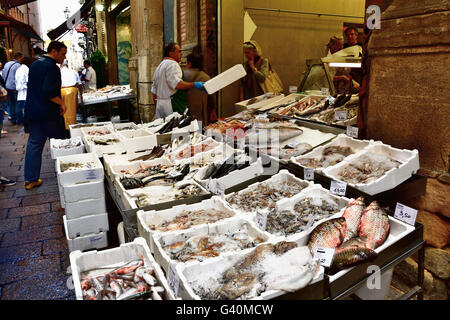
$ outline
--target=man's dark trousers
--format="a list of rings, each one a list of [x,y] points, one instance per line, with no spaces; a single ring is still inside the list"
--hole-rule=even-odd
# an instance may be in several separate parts
[[[7,90],[8,94],[8,98],[9,114],[11,117],[11,121],[14,125],[16,123],[17,119],[17,110],[16,112],[17,106],[17,95],[18,95],[17,91],[15,91]]]

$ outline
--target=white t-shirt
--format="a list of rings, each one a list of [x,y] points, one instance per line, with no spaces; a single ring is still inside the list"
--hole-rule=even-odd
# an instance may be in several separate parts
[[[97,89],[96,84],[96,73],[92,66],[86,70],[86,74],[85,79],[89,81],[85,83],[84,89],[87,90],[92,89],[90,90],[95,90]]]
[[[75,70],[69,69],[68,67],[64,67],[61,69],[61,73],[62,87],[71,87],[82,84],[80,78],[78,74]]]
[[[15,75],[16,89],[18,91],[17,100],[20,101],[26,101],[27,95],[27,87],[28,79],[29,69],[26,65],[22,64],[17,70]]]
[[[164,59],[157,68],[154,74],[153,81],[152,89],[152,93],[157,95],[158,99],[168,99],[177,92],[176,87],[182,79],[183,74],[180,65],[175,61],[168,59]]]

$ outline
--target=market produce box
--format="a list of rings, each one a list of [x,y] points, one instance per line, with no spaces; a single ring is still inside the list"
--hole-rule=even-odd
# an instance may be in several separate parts
[[[71,138],[80,137],[82,137],[82,134],[81,129],[90,127],[90,128],[106,126],[112,126],[112,122],[98,122],[100,123],[86,124],[79,124],[69,125],[70,134]]]
[[[67,243],[70,252],[77,251],[77,250],[81,251],[85,251],[93,249],[100,249],[108,247],[107,232],[103,232],[96,234],[92,234],[84,236],[71,239],[67,236],[68,232],[67,231],[67,221],[65,221],[64,225]]]
[[[105,154],[103,157],[103,161],[105,169],[106,174],[113,179],[114,175],[112,172],[112,165],[126,165],[131,164],[130,160],[131,160],[144,156],[151,154],[152,150],[147,151],[135,153],[119,154],[121,155],[111,154]],[[140,160],[136,160],[132,162],[135,162]]]
[[[287,106],[297,102],[306,97],[307,96],[303,94],[293,93],[273,103],[271,103],[265,106],[266,107],[259,108],[260,111],[266,111],[270,109],[279,107],[280,108],[283,106]]]
[[[65,208],[65,212],[68,220],[76,219],[82,217],[100,214],[106,212],[106,202],[104,196],[103,198],[83,200],[75,202],[70,203],[66,201]]]
[[[105,198],[104,180],[99,180],[97,181],[89,181],[83,182],[76,184],[71,185],[67,185],[63,187],[64,198],[67,203],[75,203],[79,201],[94,199],[98,199]]]
[[[61,184],[59,183],[59,179],[57,175],[58,187],[60,198],[60,200],[61,208],[63,208],[64,210],[65,206],[65,200],[63,188]]]
[[[175,300],[175,296],[168,283],[161,269],[152,256],[144,239],[140,238],[136,238],[133,242],[124,244],[117,248],[105,250],[99,252],[95,251],[84,253],[78,251],[70,253],[70,260],[76,296],[79,301],[84,299],[81,283],[83,279],[82,275],[90,270],[90,277],[107,273],[107,267],[112,271],[129,263],[133,260],[143,259],[144,267],[150,267],[155,270],[155,275],[156,281],[155,285],[164,288],[164,293],[161,294],[161,298],[165,300]],[[92,272],[98,269],[100,269],[96,272]]]
[[[370,195],[374,195],[394,188],[407,180],[420,169],[419,154],[417,150],[403,150],[394,148],[388,145],[371,144],[371,146],[352,157],[349,157],[338,164],[328,168],[323,171],[326,176],[334,180],[347,183],[348,185],[365,193]]]
[[[58,179],[61,186],[72,185],[87,181],[95,181],[104,179],[104,169],[97,155],[92,153],[88,153],[86,154],[73,155],[57,158],[56,166]]]
[[[125,161],[121,163],[117,162],[115,164],[109,165],[110,171],[109,176],[113,178],[120,177],[129,176],[134,174],[137,172],[141,171],[146,168],[159,165],[164,166],[173,166],[173,163],[166,157],[162,157],[157,159],[146,161],[141,161],[141,160],[133,162]],[[106,163],[105,166],[106,168]]]
[[[185,212],[208,212],[208,210],[212,210],[212,212],[220,213],[220,215],[211,214],[211,215],[206,214],[206,215],[200,224],[208,224],[203,221],[210,221],[209,224],[222,220],[228,220],[236,216],[236,213],[228,207],[226,205],[219,197],[214,196],[210,199],[194,204],[184,204],[175,206],[170,209],[145,211],[141,210],[137,212],[138,227],[139,235],[147,241],[152,252],[155,252],[155,246],[152,239],[153,234],[164,232],[153,230],[148,226],[155,225],[161,225],[171,221],[179,215]],[[171,231],[178,230],[184,230],[181,228],[188,228],[194,226],[200,227],[194,221],[192,226],[188,225],[181,225],[178,227],[172,227]]]
[[[71,239],[73,239],[81,236],[85,236],[91,234],[97,234],[97,233],[109,231],[108,214],[106,213],[101,214],[86,216],[74,219],[69,219],[65,216],[63,216],[64,223],[67,224],[67,236]]]
[[[137,130],[140,129],[138,125],[133,122],[129,122],[125,123],[114,123],[113,126],[116,132],[127,131],[133,130]]]
[[[220,90],[228,86],[238,80],[246,76],[247,73],[244,68],[242,64],[238,64],[233,67],[229,69],[215,77],[206,82],[204,86],[208,94],[211,95]]]
[[[176,112],[175,112],[164,118],[160,118],[153,121],[149,123],[145,123],[139,124],[140,129],[145,129],[151,133],[155,134],[166,124],[171,120],[176,117],[177,118],[181,118],[179,117],[183,116]]]
[[[200,261],[202,262],[211,258],[222,255],[231,255],[241,251],[247,252],[251,250],[259,244],[268,241],[270,237],[261,232],[252,222],[242,219],[232,219],[232,220],[205,225],[200,225],[184,230],[160,233],[153,233],[154,253],[155,259],[167,274],[169,270],[169,265],[174,265],[180,263],[184,263],[188,264]],[[215,243],[214,239],[217,239]]]
[[[236,103],[235,106],[240,107],[244,107],[249,109],[260,110],[266,109],[268,106],[272,106],[278,104],[285,96],[284,94],[266,93],[266,94],[250,99],[240,102]]]
[[[50,149],[52,160],[56,160],[58,157],[84,153],[85,150],[83,142],[81,137],[77,137],[65,140],[55,139],[50,139]]]
[[[87,135],[83,137],[85,144],[86,148],[88,152],[97,154],[97,156],[101,158],[105,154],[116,154],[120,155],[126,152],[125,142],[121,141],[118,135],[114,133],[111,134],[108,134],[100,136],[95,136]]]
[[[272,244],[262,244],[248,252],[242,252],[231,255],[214,258],[201,263],[183,264],[176,264],[175,269],[179,280],[178,295],[184,300],[216,300],[220,299],[231,300],[239,299],[246,300],[270,300],[290,292],[295,292],[324,278],[324,269],[314,260],[307,247],[298,247],[290,248],[286,246],[286,252],[279,254],[274,254],[276,243]]]
[[[127,153],[132,152],[144,151],[146,150],[153,149],[157,144],[157,139],[155,135],[147,131],[142,129],[136,130],[130,130],[117,132],[117,135],[122,142],[124,146]]]

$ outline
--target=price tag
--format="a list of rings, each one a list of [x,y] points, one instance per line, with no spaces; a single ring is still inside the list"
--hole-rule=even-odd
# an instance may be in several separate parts
[[[415,225],[415,223],[418,211],[415,209],[406,206],[399,203],[398,202],[396,208],[395,212],[394,217],[400,220],[413,226]]]
[[[314,259],[318,260],[321,265],[327,268],[329,268],[331,265],[333,260],[335,249],[331,248],[317,248],[315,253],[314,255]]]
[[[265,213],[257,212],[256,217],[256,224],[258,225],[261,230],[266,231],[267,223],[267,213]]]
[[[175,178],[181,175],[182,174],[178,171],[175,170],[170,172],[169,173],[168,175],[173,178]]]
[[[297,93],[297,89],[299,89],[295,86],[290,86],[289,88],[289,92],[292,93]]]
[[[336,100],[337,99],[332,96],[330,96],[325,99],[329,101],[330,106],[334,106]]]
[[[215,181],[214,181],[210,178],[206,183],[206,189],[211,192],[214,193],[213,191],[215,187]]]
[[[357,139],[358,139],[358,137],[359,129],[356,127],[351,126],[347,126],[347,136]]]
[[[256,118],[257,119],[264,120],[262,119],[267,119],[268,115],[267,117],[267,114],[264,113],[264,114],[257,115]]]
[[[310,181],[314,181],[314,169],[312,168],[304,168],[304,180]]]
[[[346,192],[347,185],[345,182],[341,182],[333,181],[332,180],[330,188],[330,192],[335,195],[341,196],[345,196]]]
[[[175,270],[175,266],[171,264],[169,264],[169,266],[167,278],[169,286],[172,290],[174,292],[175,298],[178,294],[179,284],[179,278]]]
[[[88,170],[86,171],[85,172],[85,179],[88,180],[99,180],[99,171],[97,170]]]
[[[321,94],[324,96],[328,96],[329,94],[329,88],[321,88]]]
[[[213,193],[218,195],[222,195],[221,196],[225,194],[225,186],[222,184],[218,182],[216,182],[215,186],[214,191]]]
[[[343,121],[347,120],[347,111],[335,111],[335,120],[338,121]]]
[[[297,141],[294,141],[290,143],[285,146],[293,149],[294,149],[301,143]]]

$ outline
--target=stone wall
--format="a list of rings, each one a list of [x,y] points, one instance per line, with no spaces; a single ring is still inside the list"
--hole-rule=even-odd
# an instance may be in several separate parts
[[[381,30],[375,30],[370,39],[368,50],[370,61],[370,76],[368,106],[367,127],[368,138],[379,140],[398,148],[419,149],[421,168],[420,174],[428,176],[426,194],[404,204],[419,210],[417,221],[424,225],[424,238],[426,242],[424,291],[426,299],[448,299],[450,248],[450,183],[449,166],[450,144],[450,105],[447,86],[450,81],[450,75],[446,70],[450,64],[450,35],[448,22],[450,18],[450,2],[441,0],[393,0],[382,16]],[[395,269],[395,274],[402,278],[407,284],[414,285],[417,278],[417,255],[399,264]]]

